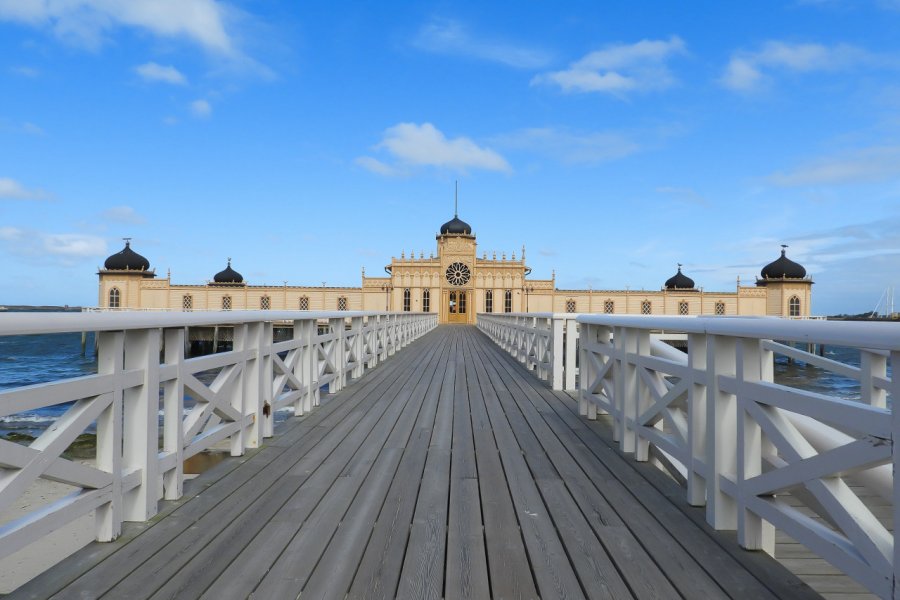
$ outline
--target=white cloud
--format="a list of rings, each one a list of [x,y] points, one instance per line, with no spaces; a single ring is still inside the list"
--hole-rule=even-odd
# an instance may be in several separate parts
[[[900,146],[885,146],[862,149],[842,156],[821,158],[790,171],[774,173],[766,178],[769,183],[784,187],[847,184],[877,182],[900,177]]]
[[[9,69],[12,73],[20,76],[34,79],[40,76],[40,71],[36,68],[25,66],[19,66]]]
[[[30,262],[58,264],[69,266],[77,264],[85,259],[100,258],[107,255],[107,245],[104,239],[95,235],[75,233],[52,233],[20,229],[13,227],[0,227],[0,240],[10,253],[22,257]]]
[[[539,68],[547,64],[550,58],[546,52],[497,40],[481,39],[472,36],[461,23],[453,20],[436,20],[424,25],[413,40],[413,45],[420,49],[436,53],[463,56],[502,64],[513,67],[530,69]]]
[[[658,90],[668,88],[675,84],[676,80],[669,70],[667,64],[669,57],[686,53],[684,42],[677,35],[665,40],[643,40],[634,44],[614,44],[588,54],[581,59],[569,65],[568,69],[536,75],[531,81],[532,85],[544,84],[557,85],[565,92],[596,92],[622,96],[630,92]]]
[[[50,198],[50,194],[43,190],[37,189],[28,189],[18,182],[10,178],[0,178],[0,199],[33,200],[44,200]]]
[[[106,220],[116,223],[131,224],[139,225],[146,223],[146,219],[135,211],[132,207],[125,205],[111,207],[101,213],[101,217]]]
[[[372,157],[366,156],[355,158],[355,163],[364,168],[374,173],[386,176],[391,176],[403,174],[403,172]]]
[[[663,186],[654,189],[658,193],[671,196],[675,200],[685,204],[704,206],[709,204],[707,200],[693,188],[687,187]]]
[[[135,72],[145,80],[151,82],[161,82],[176,85],[185,85],[187,81],[186,77],[179,71],[175,67],[162,65],[151,62],[134,67]]]
[[[386,130],[383,139],[375,148],[385,151],[393,157],[395,164],[389,164],[370,157],[361,157],[356,160],[357,164],[374,171],[384,174],[395,174],[411,167],[432,167],[463,171],[470,168],[506,172],[511,172],[511,167],[501,155],[488,148],[481,147],[467,137],[460,137],[449,139],[440,131],[431,124],[400,123]]]
[[[499,146],[536,152],[570,164],[594,164],[626,157],[639,151],[641,147],[637,142],[620,133],[612,132],[576,132],[566,129],[547,127],[543,128],[528,128],[494,138],[495,143]]]
[[[42,234],[41,239],[43,249],[49,254],[67,258],[87,258],[105,255],[107,247],[105,241],[101,238],[93,235],[75,234]]]
[[[229,8],[224,3],[212,0],[0,0],[0,19],[50,29],[59,37],[89,47],[96,48],[102,43],[104,34],[117,27],[133,27],[145,30],[161,37],[179,37],[188,39],[212,52],[225,55],[234,53],[234,42],[226,27],[226,19]]]
[[[804,73],[819,71],[836,71],[849,69],[864,64],[873,64],[880,61],[863,50],[847,44],[839,44],[831,47],[812,43],[800,44],[777,41],[767,41],[757,52],[738,52],[732,56],[720,80],[723,86],[738,92],[751,92],[759,89],[770,79],[766,74],[766,70],[777,70]]]
[[[202,118],[206,118],[210,116],[212,112],[212,106],[207,100],[201,99],[193,101],[190,105],[190,110],[195,117]]]

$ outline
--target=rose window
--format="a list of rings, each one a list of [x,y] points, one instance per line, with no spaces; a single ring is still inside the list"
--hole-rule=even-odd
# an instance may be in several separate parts
[[[446,271],[446,279],[451,285],[460,286],[464,285],[470,280],[470,270],[466,265],[460,262],[450,264]]]

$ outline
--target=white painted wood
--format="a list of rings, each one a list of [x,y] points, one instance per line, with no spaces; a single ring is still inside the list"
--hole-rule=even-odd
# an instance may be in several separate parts
[[[0,512],[8,508],[38,477],[78,487],[72,494],[0,527],[0,557],[8,555],[89,512],[95,510],[95,536],[100,541],[114,540],[120,533],[122,520],[145,520],[157,513],[159,498],[177,499],[183,494],[183,460],[229,438],[233,455],[271,434],[272,416],[276,389],[283,391],[283,400],[300,414],[318,404],[318,382],[323,372],[333,380],[342,375],[339,364],[353,365],[353,377],[363,376],[391,346],[394,350],[437,327],[437,314],[395,314],[348,312],[237,311],[226,313],[156,313],[121,311],[95,314],[0,314],[0,335],[97,331],[98,372],[93,375],[0,391],[0,417],[68,402],[74,404],[28,447],[0,439]],[[220,325],[234,328],[234,351],[185,359],[186,327]],[[96,468],[60,457],[67,446],[96,421],[97,451]],[[273,323],[295,323],[294,339],[274,345]],[[347,317],[356,324],[351,326],[352,346],[339,346]],[[318,321],[342,325],[321,336],[316,332]],[[217,372],[211,384],[203,384],[196,375],[204,370]],[[187,415],[183,409],[186,389],[197,402]],[[162,390],[162,450],[157,449],[160,431],[160,386]],[[290,354],[285,362],[276,355],[284,350]]]

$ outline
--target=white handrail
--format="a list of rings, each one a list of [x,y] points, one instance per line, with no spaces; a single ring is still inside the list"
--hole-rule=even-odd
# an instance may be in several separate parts
[[[900,363],[900,329],[893,324],[763,318],[578,315],[580,413],[593,419],[599,412],[611,415],[615,440],[638,461],[648,461],[652,445],[685,477],[687,502],[706,507],[707,521],[717,529],[735,529],[742,547],[774,552],[774,528],[781,529],[882,598],[900,597],[900,551],[893,534],[848,484],[847,477],[889,500],[896,521],[900,488],[893,474],[900,465],[892,440],[900,435],[900,416],[894,417],[892,400],[900,398],[900,387],[889,371]],[[774,382],[774,355],[801,360],[859,382],[860,399],[855,401]],[[543,321],[558,315],[522,315],[478,315],[484,331],[521,360],[529,336],[545,335]],[[862,356],[858,367],[821,357],[786,344],[856,347]],[[686,354],[652,338],[655,332],[680,333],[688,346]],[[778,497],[788,492],[805,507],[798,509]],[[528,333],[529,323],[538,323],[538,332]],[[808,517],[810,510],[822,516],[822,521]]]
[[[232,455],[240,455],[273,434],[275,410],[292,407],[295,415],[303,415],[319,403],[319,389],[325,385],[334,393],[437,325],[437,314],[336,311],[240,311],[165,313],[119,311],[96,313],[0,313],[0,336],[97,331],[97,374],[0,391],[0,417],[72,402],[61,417],[28,446],[0,439],[0,513],[9,507],[39,477],[75,486],[76,492],[0,527],[0,559],[92,511],[96,511],[96,540],[109,542],[120,534],[123,521],[145,521],[157,513],[159,500],[180,498],[184,480],[183,460],[227,440]],[[186,328],[215,325],[233,326],[234,340],[231,351],[190,358],[184,354]],[[74,439],[96,422],[96,465],[83,465],[61,456]],[[275,322],[290,322],[294,331],[290,340],[274,342]],[[199,380],[198,373],[216,373],[211,383]],[[194,399],[193,406],[185,407],[186,394]]]

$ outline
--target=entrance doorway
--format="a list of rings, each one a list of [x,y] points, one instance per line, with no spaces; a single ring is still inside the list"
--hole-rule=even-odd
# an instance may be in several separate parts
[[[449,292],[447,296],[447,307],[448,323],[468,323],[468,316],[467,312],[468,308],[467,296],[467,292],[463,290],[455,290]]]

